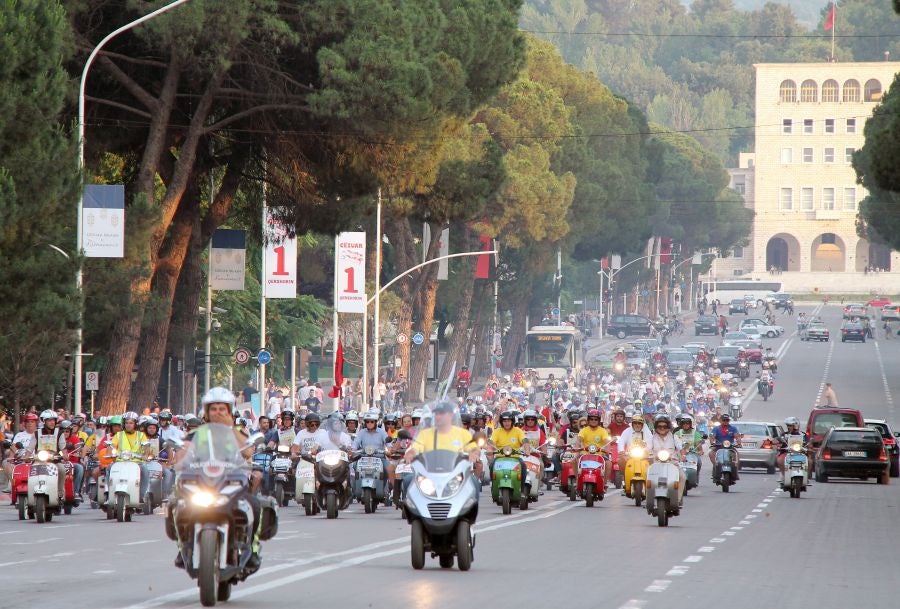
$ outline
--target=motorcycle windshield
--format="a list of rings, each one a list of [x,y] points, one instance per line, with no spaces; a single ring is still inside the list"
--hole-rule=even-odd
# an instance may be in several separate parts
[[[460,459],[465,459],[466,456],[456,451],[444,450],[432,450],[418,455],[416,459],[423,464],[426,470],[433,473],[448,473],[454,470]],[[519,463],[515,462],[516,466]]]
[[[220,477],[224,475],[250,469],[247,461],[240,453],[242,446],[231,427],[224,425],[211,423],[199,427],[194,433],[186,450],[186,454],[180,459],[176,467],[181,473],[187,473],[198,474],[211,479]]]

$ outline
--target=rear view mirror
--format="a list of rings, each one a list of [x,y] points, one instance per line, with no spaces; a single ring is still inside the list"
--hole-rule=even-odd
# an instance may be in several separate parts
[[[259,432],[258,432],[251,435],[248,439],[247,444],[256,446],[264,443],[265,439],[265,435]]]
[[[900,438],[900,432],[894,432],[893,434],[895,438]]]

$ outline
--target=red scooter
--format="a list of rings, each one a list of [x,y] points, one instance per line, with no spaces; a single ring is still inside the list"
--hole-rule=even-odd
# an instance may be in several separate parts
[[[18,454],[13,469],[13,475],[11,487],[11,497],[12,501],[17,507],[19,520],[25,520],[27,517],[34,518],[33,512],[29,511],[27,506],[28,498],[28,477],[31,465],[31,461],[21,461]]]
[[[610,477],[614,483],[616,489],[620,489],[622,488],[624,477],[624,472],[620,471],[618,453],[618,446],[616,441],[611,443],[610,457],[611,469]]]
[[[602,448],[592,444],[586,448],[580,449],[583,453],[578,460],[577,495],[584,499],[587,507],[593,507],[595,499],[602,501],[605,493],[605,462],[601,451],[606,448],[605,444]]]
[[[577,455],[570,446],[564,446],[560,449],[563,451],[560,458],[561,464],[559,479],[560,490],[569,496],[570,501],[575,501],[577,498],[577,492],[576,461]]]

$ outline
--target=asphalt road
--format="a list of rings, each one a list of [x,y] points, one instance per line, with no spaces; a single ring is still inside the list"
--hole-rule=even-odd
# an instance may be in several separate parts
[[[557,491],[548,492],[529,510],[504,517],[484,493],[472,571],[441,570],[430,558],[424,571],[414,572],[409,563],[409,528],[393,508],[367,516],[357,504],[334,521],[304,516],[294,504],[280,511],[280,534],[264,545],[262,570],[235,589],[229,607],[347,607],[435,609],[471,606],[502,607],[548,605],[570,608],[690,608],[712,604],[737,608],[809,606],[827,608],[894,606],[900,507],[900,484],[885,486],[849,480],[814,485],[797,501],[776,490],[776,479],[761,470],[747,470],[729,495],[710,486],[708,461],[701,473],[701,486],[687,497],[682,513],[665,529],[613,491],[599,505],[588,510],[582,502],[570,503]],[[95,609],[199,606],[196,585],[172,564],[176,547],[164,536],[162,515],[135,516],[134,522],[118,524],[85,507],[45,525],[18,521],[13,508],[0,507],[0,607],[63,607],[75,599]],[[805,343],[793,338],[794,322],[787,317],[788,336],[766,342],[783,351],[775,394],[767,403],[756,395],[745,407],[746,420],[782,420],[791,414],[804,420],[827,378],[833,383],[841,405],[861,407],[865,415],[897,422],[891,397],[900,397],[900,341]],[[839,306],[825,307],[822,313],[835,336],[840,323]],[[673,344],[695,339],[692,334],[674,339]]]

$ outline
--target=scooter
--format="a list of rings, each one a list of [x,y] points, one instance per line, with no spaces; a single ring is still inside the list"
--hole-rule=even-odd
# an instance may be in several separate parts
[[[457,451],[437,450],[418,455],[412,464],[412,481],[408,488],[403,512],[411,526],[411,566],[418,571],[424,567],[426,552],[438,557],[441,568],[452,568],[455,557],[460,571],[468,571],[474,559],[475,536],[472,529],[478,515],[478,493],[472,481],[472,468],[468,459]]]
[[[730,395],[729,400],[730,414],[733,419],[740,419],[742,416],[742,402],[741,395],[738,391],[733,391]]]
[[[789,492],[792,498],[799,498],[801,493],[807,491],[808,481],[808,458],[806,454],[806,450],[803,444],[803,436],[799,435],[790,435],[787,440],[788,449],[785,456],[784,473],[780,488]]]
[[[279,444],[275,455],[270,464],[271,468],[273,484],[273,489],[272,496],[279,506],[287,506],[289,502],[294,496],[296,484],[294,480],[291,480],[293,467],[292,460],[290,456],[290,445]]]
[[[161,506],[164,498],[163,485],[163,477],[164,473],[163,466],[156,457],[151,457],[146,459],[145,471],[148,477],[148,485],[147,490],[143,499],[143,514],[148,515],[152,514],[154,509]]]
[[[735,484],[735,477],[736,449],[732,446],[731,442],[726,440],[721,445],[717,447],[713,469],[713,483],[721,487],[723,492],[729,492],[729,487]]]
[[[116,461],[110,466],[108,478],[109,491],[111,502],[107,502],[107,514],[109,519],[111,511],[115,518],[119,522],[131,522],[133,512],[144,507],[140,492],[141,467],[139,463],[131,460],[137,456],[129,451],[118,452]]]
[[[690,490],[699,486],[699,481],[700,459],[695,449],[690,449],[686,454],[682,466],[686,480],[686,485],[684,489],[684,494],[687,495]]]
[[[614,437],[611,445],[610,454],[611,472],[610,477],[613,481],[615,488],[620,490],[623,486],[624,480],[624,472],[620,470],[618,446],[618,438]]]
[[[547,458],[548,462],[543,471],[542,481],[544,484],[547,491],[552,490],[552,480],[556,471],[556,467],[554,462],[554,458],[557,450],[556,446],[557,438],[555,437],[550,437],[547,441]]]
[[[28,508],[28,478],[31,467],[31,463],[24,458],[25,450],[19,449],[16,455],[13,468],[13,473],[11,485],[11,499],[17,508],[19,520],[24,520],[27,518],[34,518],[34,511]]]
[[[647,499],[646,510],[652,516],[656,516],[660,527],[666,527],[670,517],[680,515],[685,484],[685,475],[672,454],[667,450],[661,450],[656,455],[656,461],[649,467],[647,475]]]
[[[571,502],[577,500],[577,478],[575,472],[577,454],[567,446],[562,446],[563,452],[561,456],[560,481],[559,483],[560,491],[568,495]]]
[[[337,519],[339,509],[345,509],[349,506],[352,496],[349,485],[349,458],[346,452],[341,450],[319,450],[315,456],[315,472],[317,485],[316,492],[316,499],[319,507],[325,510],[327,519]]]
[[[746,380],[750,374],[748,361],[745,359],[741,359],[738,364],[737,372],[741,380]]]
[[[252,470],[261,472],[262,478],[260,489],[261,494],[266,495],[271,495],[273,488],[273,478],[271,470],[271,463],[273,459],[273,455],[271,450],[261,446],[252,456]]]
[[[27,497],[28,511],[33,512],[38,523],[51,522],[54,514],[59,514],[61,510],[61,504],[58,487],[59,476],[65,471],[60,464],[63,460],[62,456],[46,450],[40,450],[32,457],[27,480]]]
[[[606,448],[605,444],[602,448],[592,444],[585,449],[581,449],[584,454],[579,457],[578,464],[577,494],[585,500],[586,507],[593,507],[594,499],[602,501],[605,494],[605,462],[601,451]]]
[[[522,482],[524,474],[519,457],[521,453],[507,446],[502,449],[500,454],[496,456],[493,463],[491,492],[494,503],[501,505],[503,515],[510,515],[513,505],[521,503],[522,491]]]
[[[384,500],[386,486],[385,473],[382,459],[385,451],[376,451],[372,447],[368,447],[361,453],[354,455],[357,474],[353,483],[353,497],[363,504],[366,514],[375,513],[378,505]]]
[[[629,449],[629,456],[626,462],[624,477],[624,488],[626,496],[634,500],[635,506],[640,507],[646,496],[646,488],[647,474],[649,466],[649,460],[647,447],[643,443],[633,442]]]
[[[757,387],[758,391],[763,397],[766,402],[771,395],[773,391],[773,387],[774,383],[765,379],[759,378],[757,382]]]
[[[543,472],[544,466],[542,454],[531,448],[530,444],[526,442],[522,448],[522,458],[526,468],[519,505],[520,510],[527,510],[529,502],[537,502],[540,494],[540,483],[543,477]]]
[[[297,463],[295,471],[295,488],[294,495],[295,499],[304,509],[305,515],[310,516],[320,513],[320,509],[316,499],[315,464],[310,461],[302,457]]]

